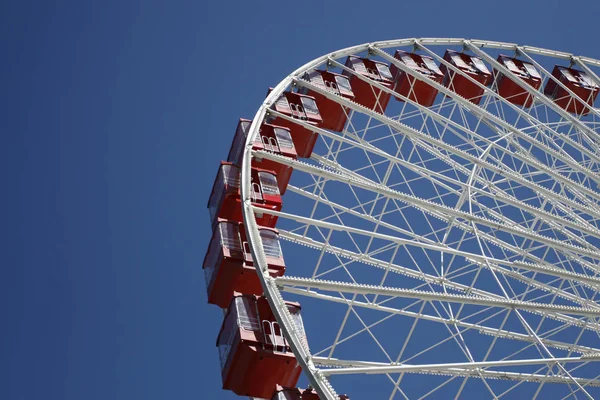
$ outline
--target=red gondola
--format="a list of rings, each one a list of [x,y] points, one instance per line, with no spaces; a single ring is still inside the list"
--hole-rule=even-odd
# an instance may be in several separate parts
[[[371,86],[370,84],[360,79],[353,74],[344,71],[344,75],[349,76],[352,89],[357,103],[372,110],[383,114],[389,102],[391,95]],[[355,73],[372,80],[392,90],[394,86],[393,77],[387,64],[381,62],[355,56],[349,56],[345,63],[346,67],[352,69]]]
[[[271,400],[319,400],[318,394],[312,389],[286,388],[278,386],[276,391],[272,396]],[[345,395],[339,395],[339,400],[349,400],[349,398]]]
[[[428,83],[427,79],[430,79],[440,84],[442,83],[444,76],[434,61],[431,57],[414,53],[410,53],[401,50],[397,50],[394,57],[409,68],[417,72],[426,78],[425,80],[420,80],[406,73],[392,63],[391,70],[394,77],[395,85],[395,91],[399,94],[423,106],[428,107],[433,105],[438,90]],[[396,97],[397,100],[402,101],[400,98]]]
[[[282,333],[281,329],[276,321],[267,301],[264,297],[236,294],[230,304],[217,340],[222,371],[223,388],[239,395],[267,399],[271,398],[278,385],[295,387],[302,369],[297,363],[296,359]],[[304,333],[299,303],[286,302],[288,309],[296,323],[299,332]]]
[[[208,204],[211,222],[213,229],[215,228],[218,218],[242,222],[242,215],[240,185],[240,171],[239,167],[229,162],[222,161],[219,168]],[[276,211],[280,211],[282,207],[282,201],[277,182],[276,174],[271,171],[255,168],[251,168],[252,192],[252,204],[258,207]],[[277,216],[264,213],[262,215],[256,214],[256,220],[259,225],[270,227],[274,227],[277,221]]]
[[[263,123],[252,147],[255,150],[264,150],[287,157],[294,159],[298,157],[291,137],[290,130],[284,127]],[[293,167],[270,160],[253,157],[251,166],[275,172],[277,176],[277,180],[280,194],[284,194],[290,179]],[[238,165],[240,164],[243,156],[244,145],[251,122],[250,120],[240,119],[233,142],[228,155],[228,161]]]
[[[587,115],[594,103],[598,94],[599,88],[597,84],[584,71],[580,71],[575,69],[556,65],[553,70],[552,75],[570,90],[582,99],[585,103],[575,99],[563,88],[558,85],[554,80],[550,79],[547,82],[543,93],[552,98],[556,104],[571,113],[582,115]]]
[[[314,97],[300,93],[290,92],[284,92],[273,106],[274,110],[292,118],[297,119],[312,125],[320,126],[323,121],[316,103]],[[312,152],[318,137],[317,133],[282,118],[275,117],[269,120],[269,123],[289,128],[298,157],[309,158]]]
[[[513,104],[529,107],[532,105],[534,97],[519,85],[499,72],[494,69],[494,74],[496,77],[496,82],[498,94]],[[499,55],[497,61],[507,68],[512,73],[533,88],[537,90],[541,87],[542,79],[540,74],[533,64],[514,58],[503,55]]]
[[[320,127],[338,132],[342,132],[347,120],[348,109],[320,94],[310,90],[306,90],[306,94],[313,96],[316,100],[323,121],[320,125]],[[306,74],[303,78],[320,87],[350,100],[354,100],[355,97],[351,87],[350,82],[346,76],[327,71],[320,70],[316,70]]]
[[[215,229],[204,260],[203,266],[207,288],[208,303],[217,305],[222,308],[226,308],[230,302],[234,292],[259,295],[263,293],[262,287],[256,272],[247,239],[243,223],[219,219]],[[270,275],[274,277],[281,276],[285,273],[285,264],[279,241],[279,235],[277,229],[259,226],[259,232],[262,242]]]
[[[447,50],[444,56],[444,59],[470,77],[484,86],[488,86],[493,80],[492,75],[484,63],[481,58],[463,53],[461,53],[451,50]],[[479,104],[485,90],[463,76],[451,70],[442,64],[440,69],[444,75],[444,85],[457,94],[475,104]]]

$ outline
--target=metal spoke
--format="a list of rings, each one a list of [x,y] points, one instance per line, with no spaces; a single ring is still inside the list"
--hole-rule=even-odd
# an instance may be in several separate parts
[[[544,84],[555,84],[574,101],[586,104],[587,98],[551,73],[553,64],[577,67],[600,87],[600,60],[517,44],[462,39],[412,38],[358,45],[319,57],[294,71],[273,89],[255,116],[248,133],[242,167],[243,216],[254,261],[264,292],[306,376],[321,398],[334,400],[347,374],[367,385],[387,385],[389,398],[427,398],[443,394],[447,398],[562,398],[599,398],[600,319],[600,109],[590,107],[585,116],[572,114],[544,93]],[[252,144],[264,119],[276,118],[319,135],[312,156],[296,160],[269,150],[254,150]],[[323,128],[306,119],[273,110],[274,103],[285,90],[318,95],[317,100],[338,104],[347,120],[341,133]],[[249,170],[255,160],[290,166],[294,171],[281,211],[260,207],[251,201]],[[364,86],[382,107],[371,109],[331,88],[316,84],[304,75],[318,68],[339,73]],[[270,275],[255,216],[274,215],[286,260],[286,275],[274,278]],[[449,77],[437,81],[392,55],[397,48],[426,57],[481,93],[479,102],[461,96]],[[370,58],[394,67],[409,82],[406,93],[373,79],[343,62],[350,55]],[[487,86],[443,54],[447,48],[479,57],[488,67],[493,81]],[[314,327],[310,314],[305,315],[309,348],[289,315],[282,295],[300,299],[309,311],[322,313]],[[505,53],[531,64],[540,76],[540,90],[528,85],[496,57]],[[500,95],[502,82],[509,82],[531,98],[531,105],[521,107],[513,98]],[[419,95],[426,87],[440,94],[432,106],[422,106]],[[384,112],[383,97],[392,96]]]

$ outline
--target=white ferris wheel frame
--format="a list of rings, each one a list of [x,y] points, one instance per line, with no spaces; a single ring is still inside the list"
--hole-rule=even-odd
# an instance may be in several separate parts
[[[532,54],[567,60],[581,68],[600,86],[600,78],[588,66],[600,67],[599,60],[556,51],[510,43],[454,38],[411,38],[361,44],[326,54],[305,64],[283,79],[268,95],[253,118],[245,143],[241,172],[241,187],[243,218],[254,263],[265,294],[289,344],[311,385],[322,399],[336,400],[338,395],[328,380],[328,376],[351,373],[360,374],[423,371],[443,373],[494,377],[495,371],[485,371],[479,369],[492,366],[531,365],[569,362],[600,361],[600,354],[593,352],[580,357],[547,358],[421,365],[391,364],[368,362],[349,362],[312,356],[289,313],[280,292],[283,285],[304,284],[311,287],[342,291],[354,294],[365,293],[503,307],[513,310],[530,309],[559,313],[565,311],[577,315],[600,318],[600,306],[574,307],[514,300],[500,297],[492,299],[484,294],[469,296],[384,287],[287,277],[273,278],[269,276],[266,258],[255,217],[256,208],[251,203],[252,196],[250,170],[252,157],[258,156],[291,165],[294,169],[301,170],[325,177],[331,177],[337,173],[266,152],[251,150],[261,123],[268,114],[286,119],[326,137],[330,137],[343,142],[345,137],[288,117],[271,109],[275,102],[290,85],[308,88],[349,108],[362,113],[392,127],[402,134],[433,142],[438,146],[451,146],[399,123],[386,116],[299,79],[305,73],[323,65],[333,66],[348,72],[376,88],[402,98],[390,89],[357,74],[336,60],[351,55],[366,51],[391,63],[415,79],[422,80],[418,73],[411,70],[382,49],[414,46],[458,74],[464,76],[517,113],[527,115],[527,112],[502,98],[491,89],[480,84],[427,48],[427,45],[462,46],[481,58],[530,93],[534,98],[577,127],[593,141],[600,143],[594,132],[537,90],[525,85],[506,68],[480,48],[498,49],[515,52],[534,65],[574,98],[583,101],[528,55]],[[600,288],[600,279],[545,265],[498,259],[482,255],[467,254],[440,244],[419,242],[344,226],[374,237],[382,237],[394,243],[409,243],[446,253],[467,256],[475,262],[485,264],[492,270],[500,271],[505,267],[513,266],[549,274],[564,279],[576,279]],[[527,135],[486,110],[457,95],[443,85],[427,81],[441,93],[469,109],[473,114],[493,121],[524,140],[528,140]],[[355,176],[341,178],[352,180],[353,185],[364,186],[384,196],[408,196],[382,187],[378,187]],[[289,218],[300,222],[310,220],[311,224],[332,229],[340,228],[332,223],[284,213],[261,209],[259,211]],[[537,382],[562,381],[557,377],[529,374],[521,378],[516,371],[513,378]],[[574,378],[565,370],[566,380],[570,379],[580,392],[591,398],[584,388],[589,382],[581,378]],[[444,206],[423,200],[421,205],[435,213]],[[444,117],[403,97],[434,119]],[[386,307],[356,301],[354,305],[385,311]],[[560,345],[549,339],[542,339],[533,334],[534,340],[543,345]],[[563,161],[575,170],[584,168],[565,157]],[[593,210],[578,203],[573,205],[600,216],[600,210]],[[547,242],[547,246],[566,246],[565,251],[572,250],[569,244]],[[485,163],[484,159],[470,156],[474,165]],[[479,189],[469,183],[462,188],[468,192]],[[453,211],[455,216],[460,216],[460,210],[443,209],[444,213]],[[316,365],[337,367],[334,369],[320,369]],[[591,158],[600,162],[600,155],[590,154]],[[591,113],[600,117],[599,109],[591,109]],[[401,272],[409,275],[416,272],[408,269]],[[367,259],[367,263],[376,264],[377,259]],[[552,219],[550,212],[539,216]],[[555,196],[549,189],[544,195]],[[561,175],[555,174],[556,179],[564,179]],[[593,228],[590,234],[600,234]],[[482,220],[476,221],[485,224],[491,222]],[[395,308],[387,312],[399,313]],[[519,335],[508,331],[505,335]],[[452,321],[467,326],[466,322]],[[294,287],[285,290],[294,293]],[[531,184],[526,180],[522,180],[524,185]],[[326,299],[339,302],[339,298]],[[432,276],[424,279],[437,279]],[[421,200],[413,197],[411,201]]]

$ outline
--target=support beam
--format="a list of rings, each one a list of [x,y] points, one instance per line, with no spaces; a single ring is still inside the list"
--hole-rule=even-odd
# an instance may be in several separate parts
[[[363,254],[320,242],[305,236],[298,235],[284,230],[280,230],[280,236],[284,239],[320,250],[324,249],[337,256],[377,267],[420,280],[428,284],[441,285],[462,293],[468,293],[484,297],[497,298],[502,298],[502,296],[485,291],[452,281],[452,278],[431,275],[372,257],[368,254]],[[597,290],[600,285],[600,279],[587,277],[581,274],[577,274],[556,268],[532,263],[501,261],[497,263],[489,261],[487,265],[495,271],[503,274],[538,289],[555,294],[560,297],[586,307],[600,309],[600,304],[584,299],[572,293],[564,291],[557,287],[538,282],[513,270],[506,268],[501,265],[538,272],[558,277],[562,279],[569,279],[578,282],[585,282]],[[476,261],[468,261],[477,264],[483,264]]]
[[[600,317],[600,310],[588,308],[557,305],[524,301],[505,299],[494,299],[477,296],[473,296],[399,288],[377,286],[324,280],[286,276],[275,278],[275,281],[278,286],[296,286],[319,289],[329,291],[367,295],[368,294],[417,299],[425,301],[435,301],[474,305],[490,307],[497,307],[509,309],[517,309],[530,310],[549,313],[554,312],[583,316],[592,318],[596,318]]]
[[[444,220],[449,221],[453,218],[459,218],[467,222],[471,222],[496,229],[551,246],[556,249],[600,260],[600,249],[590,249],[574,245],[536,233],[516,225],[515,221],[510,221],[514,225],[510,225],[479,216],[428,200],[393,190],[384,185],[371,182],[366,178],[360,179],[305,163],[301,161],[288,159],[282,156],[264,151],[253,151],[252,154],[258,157],[286,163],[301,171],[341,182],[385,196],[389,198],[396,199],[426,212],[434,214]],[[463,229],[467,231],[473,231],[468,223]],[[271,214],[271,211],[264,211]]]
[[[422,320],[448,325],[458,326],[467,330],[473,330],[485,335],[510,340],[514,340],[531,343],[535,343],[535,341],[530,335],[475,323],[466,322],[461,320],[450,319],[428,314],[418,313],[411,311],[387,306],[374,303],[370,303],[354,300],[352,306],[412,318],[418,318]],[[559,341],[547,338],[541,338],[544,345],[550,347],[560,350],[575,352],[580,354],[595,353],[600,352],[600,349],[574,344]],[[315,299],[348,305],[351,303],[347,299],[307,290],[290,287],[284,287],[283,291],[297,295],[315,298]],[[585,329],[592,331],[600,332],[600,325],[591,323],[585,326]]]
[[[322,370],[323,374],[327,376],[347,374],[382,374],[411,372],[428,371],[432,372],[437,371],[441,372],[453,369],[472,369],[496,367],[505,367],[524,366],[545,364],[550,365],[560,363],[571,363],[594,362],[600,361],[598,358],[572,357],[564,357],[560,358],[536,359],[509,360],[472,362],[449,363],[441,364],[407,365],[398,365],[376,366],[346,368],[328,369]]]
[[[433,369],[423,368],[417,371],[404,371],[404,373],[414,373],[428,375],[436,375],[455,376],[469,378],[479,378],[508,380],[525,382],[540,383],[572,384],[574,379],[582,386],[600,387],[600,381],[593,379],[575,377],[573,379],[568,377],[553,375],[546,375],[531,373],[522,373],[511,371],[498,371],[494,370],[457,368]],[[383,366],[386,364],[372,362],[340,360],[322,357],[312,357],[315,365],[323,367],[364,367]]]

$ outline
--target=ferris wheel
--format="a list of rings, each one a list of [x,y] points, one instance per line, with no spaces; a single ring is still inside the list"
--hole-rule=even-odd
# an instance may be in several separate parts
[[[252,120],[240,120],[227,161],[222,163],[208,204],[214,233],[204,264],[209,301],[227,310],[218,340],[224,387],[242,396],[279,399],[412,398],[600,399],[600,110],[593,107],[600,87],[600,61],[568,53],[508,43],[459,39],[423,38],[363,44],[324,55],[299,68],[271,89]],[[302,370],[311,389],[294,389]]]

